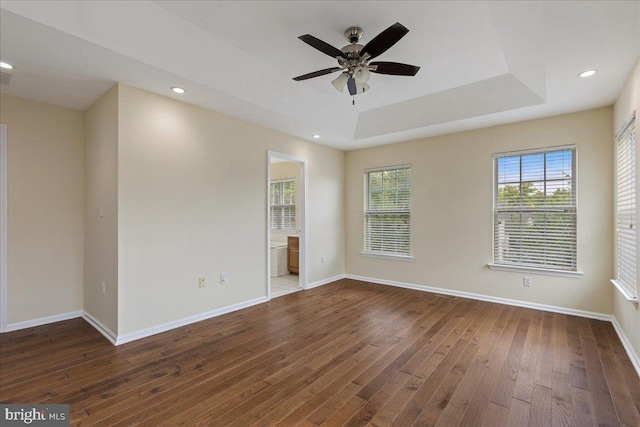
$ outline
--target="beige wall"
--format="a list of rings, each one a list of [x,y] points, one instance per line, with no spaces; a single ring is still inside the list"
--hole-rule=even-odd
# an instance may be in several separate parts
[[[83,164],[84,150],[83,117],[82,112],[2,94],[0,98],[0,122],[7,124],[8,144],[8,269],[8,324],[82,310],[83,240],[84,169]]]
[[[118,87],[114,86],[85,112],[86,151],[84,160],[86,169],[85,190],[84,304],[84,310],[116,334],[118,329],[118,207]],[[105,294],[102,293],[102,282],[105,282]]]
[[[200,108],[126,86],[119,85],[119,150],[118,154],[119,210],[119,299],[118,334],[124,334],[267,295],[266,250],[267,163],[268,149],[307,160],[309,181],[309,223],[310,281],[318,281],[344,273],[344,201],[344,152],[308,142]],[[207,277],[207,287],[198,288],[199,276]],[[219,284],[220,272],[228,275],[227,285]],[[320,255],[326,255],[325,263],[320,263]]]
[[[640,134],[640,119],[637,115],[640,111],[640,60],[636,65],[624,87],[617,101],[614,106],[614,132],[617,132],[634,110],[636,113],[636,140]],[[640,354],[640,312],[638,305],[634,305],[627,301],[617,289],[612,286],[613,298],[613,312],[619,323],[635,350],[636,354]],[[639,173],[637,188],[640,188],[640,175]],[[636,155],[640,157],[640,150],[636,150]],[[636,164],[640,164],[640,160],[637,160]]]
[[[119,84],[84,113],[5,95],[1,95],[0,121],[8,126],[9,145],[8,240],[9,324],[84,309],[120,335],[266,295],[266,210],[267,151],[271,150],[306,159],[309,179],[309,281],[313,283],[346,273],[615,315],[637,352],[640,348],[640,315],[637,308],[626,301],[608,282],[613,275],[613,153],[610,136],[639,104],[640,66],[636,66],[613,110],[607,108],[344,153],[190,105]],[[533,287],[522,287],[522,273],[487,270],[486,264],[491,261],[492,153],[563,144],[578,144],[579,268],[586,273],[580,280],[531,274]],[[362,258],[362,173],[368,167],[412,163],[412,262]],[[217,283],[220,272],[229,275],[227,285]],[[205,289],[197,287],[200,275],[208,278]],[[106,282],[106,295],[102,295],[100,283]]]
[[[612,269],[612,154],[610,146],[612,130],[612,108],[608,107],[578,113],[454,134],[397,144],[348,152],[346,156],[346,219],[346,268],[348,274],[435,287],[601,313],[612,313],[611,279]],[[529,289],[522,286],[523,273],[489,270],[486,264],[492,261],[493,153],[566,144],[578,144],[578,265],[585,275],[578,279],[531,274],[533,285]],[[365,258],[360,253],[363,247],[363,169],[405,163],[412,164],[412,254],[416,257],[413,262]]]

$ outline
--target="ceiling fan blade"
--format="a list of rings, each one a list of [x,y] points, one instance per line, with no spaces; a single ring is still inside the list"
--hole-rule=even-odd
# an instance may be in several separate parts
[[[320,70],[303,75],[296,77],[293,78],[293,80],[298,81],[304,80],[324,75],[332,73],[341,70],[341,68],[339,67],[335,67],[331,68]]]
[[[338,57],[347,58],[346,54],[340,50],[317,38],[309,34],[298,37],[298,38],[309,45],[331,57],[336,58]]]
[[[351,75],[350,75],[347,81],[347,85],[350,95],[354,96],[357,92],[356,82],[353,76]]]
[[[400,23],[397,22],[391,26],[376,36],[376,37],[366,44],[360,52],[361,57],[368,53],[370,58],[376,57],[383,53],[395,44],[410,31]]]
[[[368,64],[372,66],[377,66],[377,69],[373,70],[373,69],[369,70],[374,73],[403,76],[415,76],[418,71],[419,71],[420,67],[411,65],[393,62],[372,62]]]

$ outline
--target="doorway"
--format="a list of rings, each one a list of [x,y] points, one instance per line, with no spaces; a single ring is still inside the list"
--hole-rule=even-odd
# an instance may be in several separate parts
[[[267,221],[267,295],[269,299],[285,295],[306,288],[307,281],[306,258],[307,233],[306,220],[306,160],[269,150],[268,155]]]

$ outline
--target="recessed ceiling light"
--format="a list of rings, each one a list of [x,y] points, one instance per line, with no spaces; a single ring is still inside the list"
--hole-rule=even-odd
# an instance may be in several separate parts
[[[317,139],[321,138],[320,137],[320,135],[316,134],[312,135],[312,138]]]
[[[591,70],[587,70],[579,74],[579,77],[583,78],[593,76],[595,73],[596,75],[597,70],[593,69]]]
[[[0,68],[7,69],[12,69],[14,68],[13,65],[10,64],[5,62],[0,62]]]
[[[181,94],[185,93],[186,91],[185,89],[178,87],[172,87],[171,90],[176,93]]]

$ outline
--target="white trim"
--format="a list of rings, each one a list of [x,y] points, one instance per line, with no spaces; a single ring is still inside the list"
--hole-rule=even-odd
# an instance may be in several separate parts
[[[9,324],[7,326],[5,332],[10,332],[44,325],[61,321],[63,321],[81,317],[83,312],[80,310],[39,318],[25,321]]]
[[[553,146],[537,148],[521,150],[505,152],[498,153],[494,153],[493,156],[494,159],[506,157],[526,155],[529,154],[534,154],[554,151],[573,150],[577,151],[577,144],[570,144],[568,145]]]
[[[411,164],[402,164],[398,165],[395,165],[379,167],[365,169],[364,171],[365,175],[366,173],[383,171],[399,169],[407,168],[411,168]]]
[[[620,128],[619,131],[614,134],[614,137],[617,141],[621,135],[624,134],[627,129],[635,119],[636,117],[636,111],[634,110],[629,117],[628,117]]]
[[[576,278],[581,278],[584,274],[584,272],[580,271],[559,270],[513,265],[487,263],[489,269],[493,270],[506,271],[521,272],[525,272],[544,275],[565,277]]]
[[[120,345],[174,329],[208,319],[232,312],[260,304],[268,301],[266,295],[253,299],[192,316],[143,329],[141,330],[117,336],[115,341],[115,345]]]
[[[491,296],[487,295],[434,287],[387,280],[346,274],[346,278],[362,281],[405,288],[422,291],[461,297],[484,301],[500,303],[502,304],[555,312],[600,320],[611,321],[613,316],[608,314],[574,309],[524,301]]]
[[[82,318],[99,332],[114,345],[117,345],[117,334],[89,313],[83,310],[82,314]]]
[[[639,301],[637,296],[635,297],[629,295],[625,288],[621,285],[620,285],[618,281],[614,279],[610,279],[610,282],[617,288],[627,301],[637,305]]]
[[[8,312],[7,271],[7,211],[7,164],[8,166],[7,155],[8,151],[7,128],[6,124],[0,124],[0,332],[7,332]]]
[[[287,295],[293,293],[303,291],[303,289],[298,287],[296,288],[288,289],[283,291],[277,292],[272,294],[272,299]]]
[[[383,259],[398,260],[410,262],[414,260],[414,257],[410,255],[406,255],[387,253],[380,253],[365,251],[361,252],[361,256],[367,257]]]
[[[640,376],[640,358],[634,349],[632,345],[618,321],[616,317],[612,316],[613,317],[611,321],[614,328],[619,337],[626,352],[639,376]]]
[[[346,274],[342,274],[336,276],[325,279],[311,283],[307,286],[307,289],[309,289],[321,286],[346,278]]]

